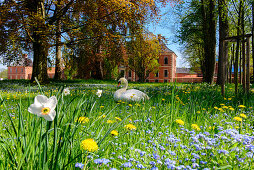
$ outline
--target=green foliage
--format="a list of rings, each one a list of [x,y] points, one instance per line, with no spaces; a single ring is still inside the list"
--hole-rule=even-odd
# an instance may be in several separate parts
[[[2,69],[4,70],[0,70],[0,78],[6,79],[7,77],[7,75],[8,69]]]
[[[135,72],[138,76],[140,81],[143,82],[148,77],[149,73],[153,72],[157,70],[159,66],[158,60],[160,53],[161,49],[161,45],[159,42],[158,38],[152,34],[142,34],[140,33],[133,38],[128,42],[127,43],[127,50],[128,58],[126,62],[130,70],[135,71]]]
[[[202,19],[201,6],[199,1],[197,0],[193,0],[189,2],[187,2],[182,6],[180,7],[181,11],[178,15],[180,19],[180,26],[178,30],[177,29],[177,34],[176,36],[179,41],[180,39],[180,44],[182,44],[184,55],[185,53],[185,59],[190,65],[190,66],[193,71],[203,70],[204,64],[204,41],[203,37],[204,37],[202,30]],[[186,10],[182,10],[183,7]]]

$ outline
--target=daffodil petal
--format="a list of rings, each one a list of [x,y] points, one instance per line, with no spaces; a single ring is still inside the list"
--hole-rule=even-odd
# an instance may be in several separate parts
[[[56,113],[55,110],[52,110],[49,114],[45,115],[43,115],[41,114],[40,116],[49,121],[53,121],[55,117]]]
[[[40,104],[41,105],[47,103],[48,99],[46,96],[42,95],[39,95],[35,97],[34,102],[35,105],[39,105]]]
[[[54,96],[53,96],[49,98],[47,102],[47,103],[44,104],[44,107],[48,107],[52,110],[54,110],[57,104],[57,98]]]
[[[42,106],[42,105],[31,104],[28,108],[28,112],[30,112],[30,113],[38,115],[41,114],[41,111],[43,107]]]

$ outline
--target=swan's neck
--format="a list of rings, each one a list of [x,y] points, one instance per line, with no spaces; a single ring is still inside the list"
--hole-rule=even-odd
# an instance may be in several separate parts
[[[127,90],[128,84],[128,82],[124,82],[123,84],[124,84],[122,89]]]

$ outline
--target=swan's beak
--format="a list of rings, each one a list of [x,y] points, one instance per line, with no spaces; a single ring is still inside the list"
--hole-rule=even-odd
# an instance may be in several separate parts
[[[119,80],[117,88],[118,87],[119,87],[121,83],[121,80],[120,82]]]

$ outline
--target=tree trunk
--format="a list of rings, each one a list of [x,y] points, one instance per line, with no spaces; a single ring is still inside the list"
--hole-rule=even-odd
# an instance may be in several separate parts
[[[237,39],[236,52],[235,58],[234,71],[234,75],[235,91],[235,95],[237,95],[238,91],[238,71],[239,67],[238,63],[239,64],[238,60],[239,58],[240,42],[239,38]],[[237,37],[239,37],[240,33],[240,28],[239,28],[241,24],[241,4],[239,10],[238,22],[237,33]],[[240,3],[242,2],[241,0]],[[241,72],[240,74],[241,77]],[[241,67],[240,70],[241,71]],[[241,78],[240,79],[241,81]]]
[[[252,58],[253,64],[252,62],[253,66],[253,73],[252,74],[254,78],[254,0],[252,0]]]
[[[49,45],[47,36],[43,35],[47,30],[47,27],[45,23],[44,24],[45,12],[44,5],[42,0],[39,0],[29,4],[28,7],[31,12],[30,16],[31,15],[36,15],[40,16],[41,20],[37,21],[40,23],[35,23],[33,27],[32,26],[33,32],[33,36],[32,34],[33,40],[33,58],[34,56],[33,64],[33,68],[31,82],[35,82],[34,81],[36,77],[40,83],[48,83],[49,81],[47,71],[47,60]]]
[[[62,72],[61,65],[61,44],[60,46],[61,40],[61,21],[59,20],[57,20],[57,25],[56,40],[56,51],[55,66],[55,74],[54,79],[59,80],[61,79]]]
[[[202,21],[204,40],[204,45],[205,65],[205,69],[203,77],[204,81],[211,84],[213,81],[214,72],[215,66],[215,60],[216,40],[216,30],[215,9],[215,1],[213,0],[208,0],[208,2],[204,2],[204,0],[201,0],[202,10],[202,17],[203,21]]]
[[[41,35],[36,35],[38,34],[34,33],[33,38],[35,42],[33,42],[33,51],[34,55],[33,68],[31,82],[34,82],[35,80],[36,77],[40,83],[48,83],[49,81],[47,71],[47,61],[48,51],[48,47],[45,43]]]
[[[219,12],[219,56],[218,65],[217,84],[220,85],[225,82],[226,75],[227,71],[228,46],[228,42],[224,42],[224,47],[223,45],[223,41],[228,35],[229,26],[228,21],[228,17],[227,12],[228,14],[226,2],[225,0],[218,0]]]

